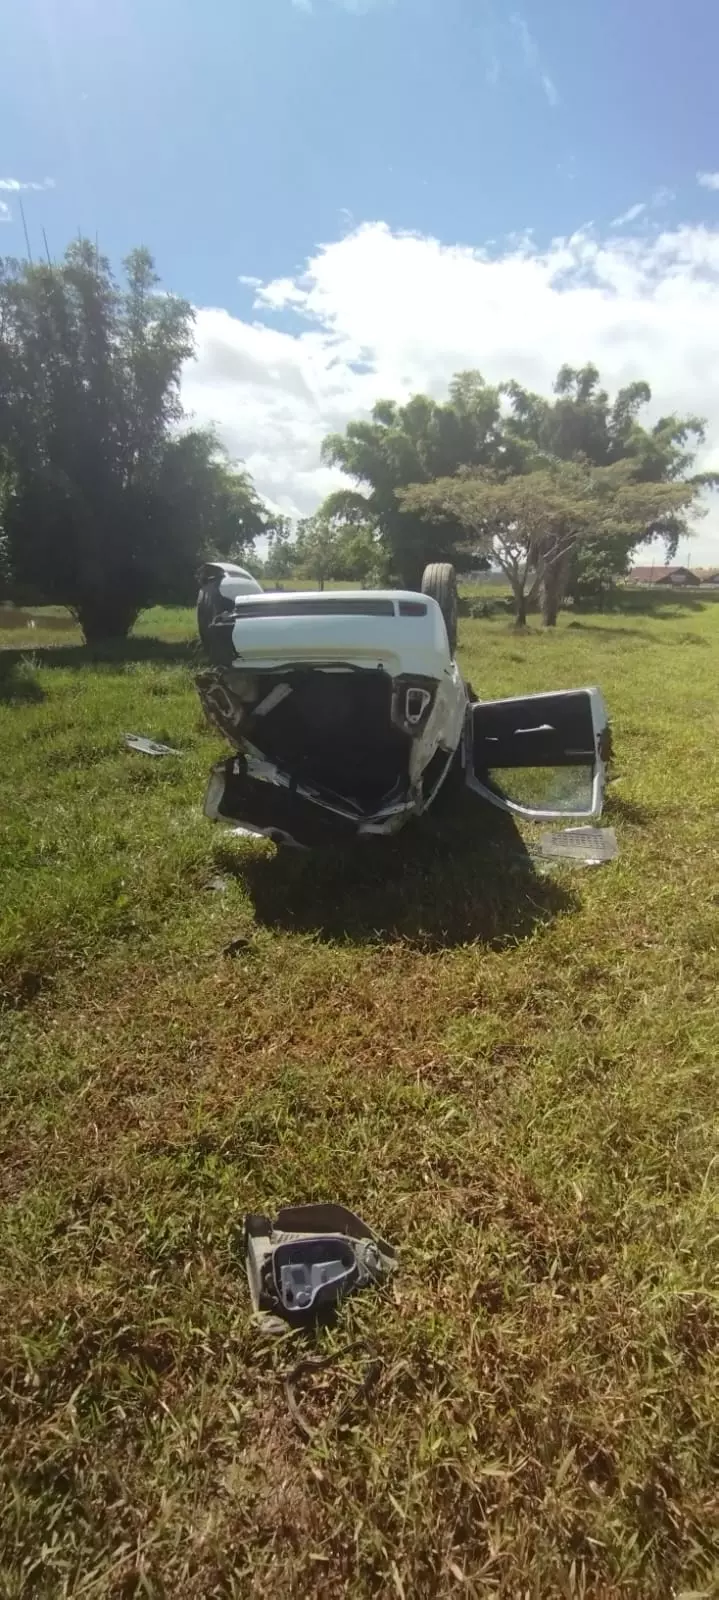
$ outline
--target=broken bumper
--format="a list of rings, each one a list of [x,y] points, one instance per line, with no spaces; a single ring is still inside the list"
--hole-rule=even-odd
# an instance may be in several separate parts
[[[416,797],[404,799],[372,816],[355,813],[340,798],[322,795],[294,782],[269,762],[247,762],[243,757],[231,757],[213,767],[205,798],[204,813],[209,819],[236,825],[257,836],[269,838],[278,843],[307,847],[353,840],[359,836],[392,835],[419,809]]]

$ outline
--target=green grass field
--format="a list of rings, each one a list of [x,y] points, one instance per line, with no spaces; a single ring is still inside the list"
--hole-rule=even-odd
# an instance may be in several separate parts
[[[192,615],[149,613],[127,650],[92,660],[60,617],[0,633],[1,834],[0,1048],[2,1231],[0,1241],[0,1592],[4,1596],[336,1597],[711,1597],[719,1594],[717,1205],[719,605],[670,596],[651,611],[562,619],[556,632],[517,637],[502,618],[462,623],[461,660],[483,696],[599,682],[612,709],[618,773],[605,816],[620,836],[621,860],[602,869],[558,868],[538,877],[482,806],[344,856],[277,854],[269,844],[235,841],[201,818],[207,769],[223,747],[202,724],[193,685]],[[402,1270],[390,1292],[355,1297],[313,1348],[336,1359],[304,1385],[302,1403],[320,1431],[308,1445],[292,1423],[281,1380],[308,1347],[298,1336],[274,1342],[253,1327],[236,1230],[244,1212],[327,1196],[350,1204],[398,1246]],[[152,761],[124,750],[123,732],[136,730],[181,747],[182,758]],[[371,1394],[351,1396],[370,1361],[380,1373]]]

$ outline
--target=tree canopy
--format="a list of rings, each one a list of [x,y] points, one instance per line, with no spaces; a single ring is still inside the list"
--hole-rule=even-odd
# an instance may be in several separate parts
[[[717,477],[693,473],[695,453],[705,434],[700,418],[670,414],[648,427],[640,417],[652,394],[643,380],[628,384],[611,399],[593,365],[560,368],[551,397],[534,393],[513,381],[492,386],[476,370],[457,373],[443,402],[419,393],[406,403],[378,400],[369,419],[353,421],[324,441],[323,458],[353,479],[292,531],[289,519],[271,515],[244,469],[229,461],[212,431],[182,427],[181,372],[194,350],[192,309],[186,301],[161,291],[152,258],[143,248],[128,256],[122,285],[94,246],[81,238],[56,265],[0,261],[0,591],[14,598],[66,604],[75,612],[88,639],[124,635],[147,604],[191,599],[197,567],[206,555],[248,560],[257,539],[267,536],[266,575],[278,579],[296,572],[322,585],[330,578],[419,586],[426,563],[447,560],[463,571],[494,557],[512,583],[519,617],[538,591],[550,625],[568,588],[577,595],[625,570],[633,549],[648,538],[661,537],[672,554],[696,511],[698,491]]]
[[[495,474],[468,473],[397,492],[401,505],[422,515],[446,517],[462,528],[467,543],[492,555],[512,586],[518,625],[525,624],[528,607],[538,591],[542,592],[545,623],[553,625],[567,580],[570,559],[578,546],[599,545],[618,538],[630,541],[648,537],[653,527],[682,514],[696,491],[685,483],[657,484],[632,481],[630,464],[621,460],[610,466],[597,468],[580,463],[555,461],[526,473],[502,478]]]
[[[696,513],[698,492],[714,478],[693,473],[695,453],[705,434],[701,418],[668,415],[647,428],[638,416],[652,395],[643,380],[626,386],[611,400],[593,364],[581,368],[561,367],[551,397],[535,394],[513,381],[491,387],[478,372],[462,372],[453,381],[445,404],[418,394],[405,406],[380,401],[368,422],[354,422],[325,441],[324,458],[353,477],[358,488],[333,494],[322,509],[338,517],[369,519],[375,528],[395,577],[415,587],[427,560],[449,560],[462,571],[490,551],[509,576],[519,612],[540,590],[546,622],[552,623],[569,584],[580,589],[583,575],[601,574],[601,582],[625,570],[633,547],[660,535],[671,554]]]
[[[357,492],[339,491],[325,502],[324,511],[371,524],[377,530],[395,578],[409,587],[418,587],[427,562],[453,560],[460,568],[467,563],[463,528],[449,517],[439,524],[399,503],[397,491],[411,484],[432,482],[468,467],[512,471],[521,470],[529,454],[522,439],[510,437],[503,422],[501,390],[485,383],[480,373],[466,372],[453,379],[447,403],[439,403],[425,395],[416,395],[404,406],[384,400],[375,404],[370,421],[349,422],[344,434],[329,435],[323,446],[324,461],[340,468],[359,485]]]
[[[204,553],[237,555],[273,522],[246,473],[231,468],[212,432],[181,430],[180,376],[194,349],[192,307],[179,297],[161,292],[150,254],[136,249],[125,262],[125,284],[117,285],[107,260],[86,240],[77,241],[59,264],[35,265],[6,260],[0,266],[0,574],[13,597],[66,604],[76,613],[87,639],[125,635],[142,607],[167,599],[191,598],[195,571]]]

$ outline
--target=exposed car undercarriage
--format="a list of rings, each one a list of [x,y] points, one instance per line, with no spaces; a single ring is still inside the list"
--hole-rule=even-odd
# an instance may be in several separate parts
[[[437,682],[416,676],[391,678],[382,668],[371,670],[340,665],[321,668],[289,667],[281,672],[255,673],[225,669],[206,674],[198,681],[205,712],[239,752],[223,773],[225,793],[217,808],[220,816],[251,808],[254,822],[264,815],[267,824],[285,830],[293,817],[301,834],[318,834],[317,819],[311,820],[318,804],[335,818],[334,832],[393,831],[393,824],[408,812],[426,809],[455,759],[455,750],[439,747],[425,767],[415,756],[431,718],[437,691]],[[320,834],[331,826],[326,815],[318,826]]]
[[[396,832],[409,818],[426,812],[450,778],[457,776],[487,801],[528,818],[592,817],[601,810],[608,733],[606,713],[598,690],[587,689],[485,702],[474,699],[450,651],[449,630],[456,626],[456,597],[444,568],[433,567],[432,583],[439,572],[442,606],[431,594],[391,591],[215,597],[216,611],[207,625],[212,596],[203,595],[204,638],[212,664],[197,677],[205,714],[231,744],[234,754],[214,768],[205,803],[206,814],[287,843],[310,845],[339,838]]]

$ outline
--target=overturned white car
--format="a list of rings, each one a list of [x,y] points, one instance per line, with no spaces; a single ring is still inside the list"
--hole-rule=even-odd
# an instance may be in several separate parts
[[[455,572],[443,564],[426,569],[422,592],[376,591],[223,594],[222,566],[214,563],[200,593],[198,615],[211,666],[197,677],[201,700],[209,720],[227,737],[235,753],[213,770],[205,802],[205,814],[287,844],[311,845],[352,837],[394,833],[411,818],[427,812],[448,784],[463,784],[490,804],[528,819],[591,819],[601,814],[610,742],[607,714],[598,689],[586,688],[491,701],[476,699],[454,660],[457,608]]]

